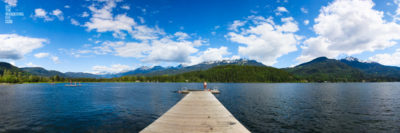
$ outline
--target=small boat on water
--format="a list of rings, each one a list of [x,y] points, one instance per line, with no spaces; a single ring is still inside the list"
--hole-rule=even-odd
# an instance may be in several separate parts
[[[212,89],[208,91],[212,92],[210,93],[216,94],[220,94],[220,91],[217,89]]]
[[[66,84],[65,86],[75,87],[76,86],[81,86],[81,85],[80,81],[78,85],[76,81],[73,85],[71,81],[70,80],[70,84]]]

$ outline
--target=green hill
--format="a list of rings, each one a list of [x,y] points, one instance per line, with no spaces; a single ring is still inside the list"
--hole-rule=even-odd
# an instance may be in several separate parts
[[[0,82],[13,83],[21,82],[18,80],[21,79],[25,77],[28,77],[30,74],[23,71],[19,69],[19,68],[12,65],[8,63],[4,62],[0,62]]]
[[[384,81],[399,81],[400,79],[400,67],[391,66],[387,66],[374,62],[365,62],[361,61],[356,58],[352,57],[348,57],[344,59],[339,60],[342,62],[354,68],[360,69],[361,71],[365,73],[370,80],[375,81],[383,80]]]
[[[13,73],[24,72],[19,69],[19,68],[12,65],[8,63],[4,62],[0,62],[0,75],[3,75],[5,71],[8,71]]]
[[[340,82],[348,82],[361,81],[365,79],[366,79],[366,77],[364,73],[360,70],[356,68],[354,68],[346,64],[334,59],[329,59],[325,57],[319,57],[309,62],[301,64],[297,66],[292,68],[287,68],[283,70],[285,70],[300,78],[301,79],[306,80],[312,82],[321,82],[325,81]]]
[[[47,70],[43,68],[39,67],[25,67],[20,69],[31,74],[38,76],[48,77],[52,77],[57,75],[61,77],[65,77],[66,76],[62,73],[58,71],[51,70]]]
[[[198,71],[194,71],[181,74],[173,75],[168,76],[168,75],[148,77],[141,77],[151,81],[170,82],[183,82],[187,81],[192,82],[200,82],[204,81],[215,82],[294,82],[298,80],[291,74],[283,70],[277,69],[272,67],[262,66],[235,65],[224,65],[222,66],[217,66],[206,70]]]

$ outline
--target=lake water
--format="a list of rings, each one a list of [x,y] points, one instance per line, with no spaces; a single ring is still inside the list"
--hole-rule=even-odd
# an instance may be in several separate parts
[[[209,87],[221,89],[221,94],[215,95],[237,119],[252,132],[400,132],[400,83],[274,83],[270,84],[258,83],[209,83]],[[85,83],[78,87],[67,87],[62,84],[30,84],[0,85],[0,132],[138,132],[160,116],[181,99],[183,95],[175,93],[177,89],[185,87],[201,89],[202,83]]]

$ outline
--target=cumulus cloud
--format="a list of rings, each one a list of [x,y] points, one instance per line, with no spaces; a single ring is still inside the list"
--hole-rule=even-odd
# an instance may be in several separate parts
[[[206,50],[201,52],[197,55],[195,56],[191,56],[190,58],[190,62],[185,65],[194,65],[202,62],[209,61],[214,61],[223,60],[232,59],[228,57],[226,57],[232,53],[228,52],[228,48],[224,46],[223,46],[219,48],[209,48]]]
[[[34,10],[34,18],[42,18],[46,21],[52,21],[53,19],[54,18],[49,17],[47,12],[43,9],[42,8],[38,8]]]
[[[289,11],[284,7],[277,7],[277,10],[276,8],[275,13],[277,16],[282,15],[282,13],[286,13],[284,12],[288,13]]]
[[[81,17],[85,17],[84,18],[89,16],[89,13],[85,11],[85,12],[82,13]]]
[[[187,41],[175,41],[168,38],[164,38],[162,39],[153,41],[151,50],[148,55],[144,60],[144,61],[155,62],[189,62],[189,56],[194,53],[195,53],[199,50],[195,48],[197,44],[194,44],[197,42]]]
[[[134,27],[136,29],[132,32],[130,32],[132,37],[133,38],[139,40],[146,40],[157,39],[164,35],[165,35],[164,31],[163,31],[157,27],[153,28],[147,27],[149,26],[142,25],[138,25]]]
[[[60,9],[56,9],[52,11],[52,15],[56,16],[60,21],[63,21],[64,20],[63,13]]]
[[[112,32],[115,38],[124,39],[126,35],[130,35],[133,41],[105,41],[99,46],[95,46],[91,51],[92,53],[99,54],[112,54],[116,56],[138,58],[145,62],[157,63],[162,62],[173,62],[180,63],[189,62],[191,56],[199,51],[197,47],[204,45],[206,42],[200,38],[196,39],[192,38],[189,34],[182,32],[177,32],[173,34],[167,34],[161,29],[156,26],[154,27],[150,27],[144,24],[145,20],[141,17],[138,17],[141,22],[140,24],[130,17],[125,14],[112,15],[112,11],[117,5],[118,1],[111,0],[103,3],[105,5],[99,6],[92,5],[88,8],[91,10],[92,17],[88,23],[87,21],[84,25],[89,31],[94,30],[101,33],[104,32]]]
[[[59,57],[57,56],[51,56],[50,60],[51,59],[53,62],[57,62],[55,63],[59,62]]]
[[[71,24],[77,26],[81,25],[80,24],[78,21],[72,18],[71,19]]]
[[[41,53],[34,54],[35,57],[38,58],[46,58],[47,57],[53,61],[53,62],[58,63],[59,59],[59,57],[55,56],[45,52],[41,52]]]
[[[240,27],[246,24],[246,21],[244,21],[236,20],[232,22],[234,23],[230,25],[228,29],[230,30],[237,31],[238,31],[238,27]]]
[[[91,30],[95,30],[98,32],[114,32],[113,36],[119,38],[123,38],[127,35],[123,31],[133,32],[132,31],[132,26],[137,24],[136,23],[136,22],[125,14],[121,14],[115,17],[110,16],[108,16],[112,14],[108,14],[109,12],[104,13],[103,11],[94,11],[96,12],[90,20],[92,21],[88,22],[87,22],[83,25],[88,28],[89,32]],[[97,10],[95,9],[91,9],[92,11]]]
[[[388,22],[383,19],[385,13],[373,9],[374,3],[370,0],[336,0],[320,10],[319,16],[314,20],[315,24],[313,27],[314,32],[319,36],[310,38],[304,41],[304,45],[302,47],[302,55],[296,59],[300,61],[304,62],[320,56],[326,56],[330,58],[334,58],[342,54],[349,55],[358,54],[367,51],[373,51],[390,47],[396,44],[395,40],[400,39],[400,26],[394,22]]]
[[[28,67],[41,67],[38,65],[31,63],[33,62],[28,62],[30,63],[24,64]]]
[[[0,58],[3,59],[14,59],[12,60],[20,59],[26,54],[31,52],[36,49],[42,47],[47,41],[46,39],[38,38],[34,38],[23,36],[22,36],[15,34],[0,34]]]
[[[122,6],[121,7],[121,8],[126,10],[130,10],[130,6],[128,5],[124,5]]]
[[[239,54],[252,59],[258,60],[267,65],[272,65],[276,63],[277,58],[289,53],[297,50],[296,46],[299,42],[299,37],[295,33],[298,29],[297,23],[291,17],[287,18],[283,18],[280,20],[284,23],[282,25],[278,25],[273,22],[272,17],[267,19],[263,17],[257,16],[250,16],[249,18],[253,24],[248,26],[248,28],[243,29],[239,32],[229,32],[227,36],[229,40],[240,44],[244,44],[244,46],[239,46]]]
[[[378,54],[369,58],[369,60],[380,63],[380,64],[394,66],[400,66],[400,49],[396,49],[396,51],[394,53],[390,54],[386,53],[382,54]]]
[[[38,8],[34,10],[34,15],[32,17],[36,19],[37,18],[41,18],[45,20],[43,21],[53,21],[55,16],[57,18],[61,21],[63,21],[64,20],[63,13],[60,9],[56,9],[49,13],[45,10],[41,8]]]
[[[139,42],[122,42],[124,41],[114,42],[106,41],[100,46],[94,48],[94,53],[99,54],[106,54],[110,53],[116,55],[116,56],[127,57],[141,58],[144,62],[177,62],[182,63],[190,61],[190,56],[198,51],[197,47],[201,46],[205,44],[205,40],[198,40],[190,41],[182,38],[182,35],[174,35],[173,37],[169,36],[166,36],[160,39],[150,40]]]
[[[190,38],[190,37],[187,33],[181,32],[177,32],[174,34],[177,38],[178,36],[178,40],[182,40]]]
[[[36,58],[42,58],[47,57],[51,54],[47,53],[41,52],[43,53],[38,53],[34,55]]]
[[[122,39],[129,34],[133,40],[129,41],[105,41],[99,45],[88,50],[88,52],[96,54],[111,54],[117,56],[131,58],[137,58],[144,62],[153,63],[159,63],[163,62],[174,63],[190,63],[194,56],[196,56],[205,51],[199,52],[199,47],[207,44],[207,41],[200,38],[195,38],[184,32],[177,32],[173,34],[167,34],[157,26],[151,27],[144,25],[145,19],[139,16],[140,23],[138,23],[132,18],[124,14],[113,15],[112,10],[117,7],[118,1],[108,1],[99,6],[91,5],[89,7],[92,16],[89,22],[87,22],[83,25],[89,30],[94,30],[101,33],[104,32],[113,32],[114,37]],[[236,29],[245,23],[237,21],[231,26],[232,30]],[[201,58],[196,58],[196,60],[206,60],[205,55]],[[225,48],[221,48],[222,52]],[[223,52],[222,55],[226,55]],[[210,49],[212,51],[216,50]]]
[[[390,16],[394,17],[393,18],[393,21],[398,21],[396,22],[400,21],[400,0],[394,0],[393,4],[394,3],[396,6],[397,4],[397,8],[394,14]],[[389,2],[386,4],[391,4]]]
[[[144,24],[145,22],[144,18],[139,16],[138,15],[138,19],[139,19],[141,24]]]
[[[17,0],[4,0],[4,2],[11,6],[16,6],[17,4]]]
[[[140,25],[132,18],[124,14],[112,15],[112,11],[116,6],[119,1],[111,0],[105,2],[104,6],[100,8],[95,8],[99,6],[93,5],[89,6],[89,10],[91,11],[92,15],[89,22],[86,22],[83,26],[87,27],[88,31],[94,30],[101,33],[106,32],[112,32],[114,37],[117,38],[124,39],[128,33],[135,39],[140,40],[156,39],[161,35],[166,34],[157,27],[154,28],[148,27],[145,25]]]
[[[304,20],[304,25],[308,25],[309,24],[309,20]]]
[[[127,71],[132,69],[133,68],[127,65],[118,64],[114,64],[110,66],[106,66],[98,65],[92,67],[92,71],[94,71],[91,73],[98,74],[102,74],[117,73]]]

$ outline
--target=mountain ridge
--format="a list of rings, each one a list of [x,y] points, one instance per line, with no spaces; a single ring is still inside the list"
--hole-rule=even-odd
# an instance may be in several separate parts
[[[391,66],[387,66],[374,62],[366,62],[353,57],[348,57],[341,59],[331,59],[324,57],[319,57],[291,68],[282,68],[280,69],[290,73],[306,82],[320,82],[324,81],[341,82],[379,81],[400,81],[400,67]],[[131,76],[139,77],[143,76],[147,77],[169,75],[175,75],[198,71],[205,71],[211,68],[228,65],[247,66],[259,66],[268,67],[261,63],[254,60],[240,59],[235,60],[227,60],[203,62],[192,66],[185,66],[181,65],[165,67],[157,66],[147,67],[149,66],[143,66],[133,70],[119,73],[103,75],[79,72],[67,72],[63,73],[55,70],[49,70],[39,67],[29,67],[19,68],[4,62],[0,62],[0,74],[3,74],[5,70],[14,73],[27,74],[27,73],[38,76],[53,78],[58,75],[59,77],[68,78],[115,78]]]

